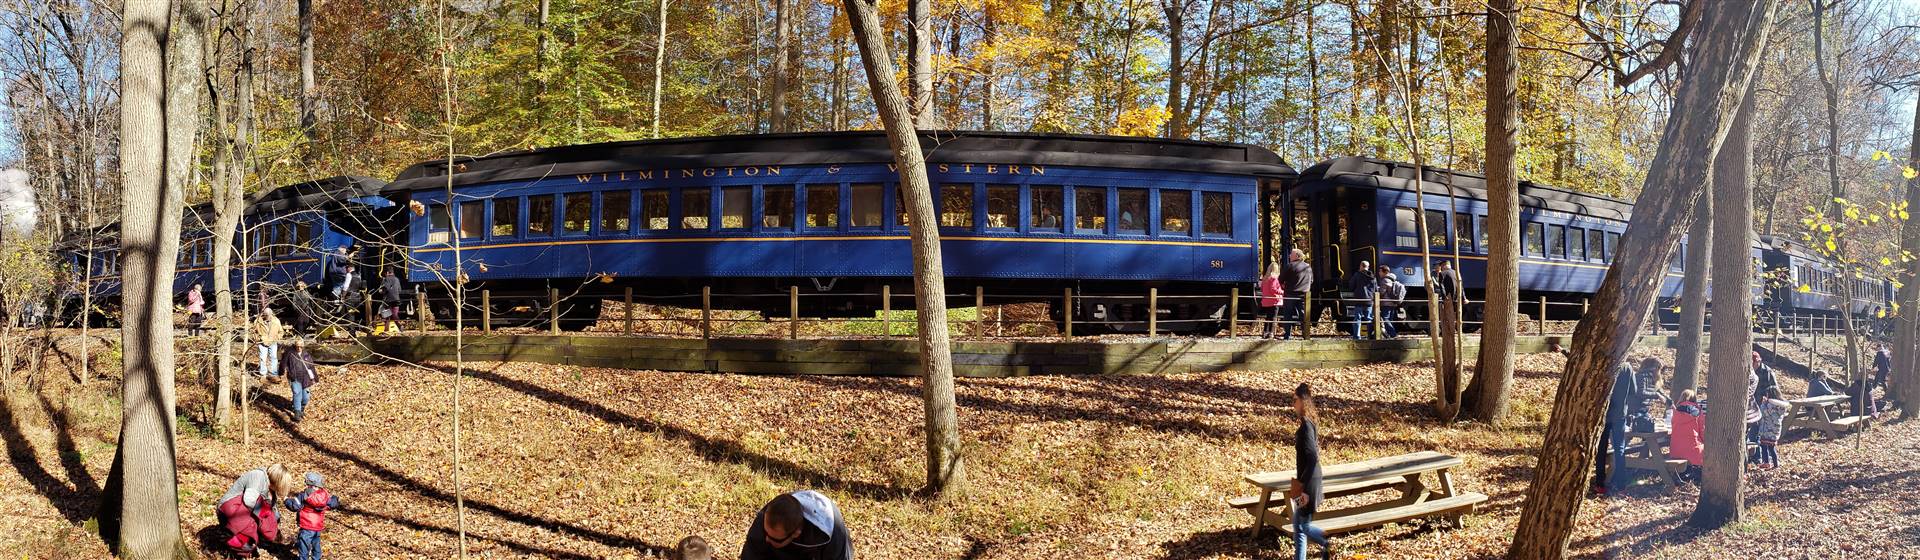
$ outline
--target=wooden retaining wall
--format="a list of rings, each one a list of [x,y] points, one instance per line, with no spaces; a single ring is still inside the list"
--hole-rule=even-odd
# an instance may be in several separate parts
[[[970,377],[1175,373],[1335,367],[1368,363],[1421,361],[1432,359],[1426,338],[1376,341],[1337,339],[1292,340],[1169,338],[1134,342],[1054,341],[956,341],[951,345],[956,375]],[[716,373],[899,376],[920,376],[916,341],[909,339],[828,339],[806,340],[754,339],[698,339],[549,335],[472,335],[465,337],[464,359],[474,361],[515,361],[626,369]],[[355,343],[330,343],[315,350],[316,360],[332,363],[373,360],[446,361],[454,359],[453,337],[445,335],[361,338]],[[1567,345],[1570,336],[1518,336],[1515,349],[1522,353],[1546,352],[1552,344]],[[1642,337],[1641,344],[1673,344],[1669,337]],[[1477,338],[1468,337],[1462,352],[1470,357],[1477,347]]]

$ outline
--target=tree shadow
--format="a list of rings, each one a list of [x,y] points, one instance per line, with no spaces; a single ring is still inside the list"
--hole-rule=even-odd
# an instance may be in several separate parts
[[[468,369],[465,375],[600,419],[605,422],[623,425],[644,432],[651,432],[686,443],[703,459],[710,462],[740,464],[768,476],[791,479],[804,486],[859,496],[879,501],[898,499],[914,495],[916,491],[868,482],[849,480],[795,463],[753,452],[738,442],[711,438],[686,428],[656,420],[633,416],[587,400],[524,381],[509,378],[494,372]],[[427,365],[434,370],[451,375],[453,369],[437,365]]]
[[[91,518],[102,491],[81,463],[76,469],[85,476],[64,481],[41,466],[37,451],[27,437],[13,411],[12,395],[0,399],[0,440],[4,441],[9,461],[17,472],[57,509],[72,524],[79,525]],[[70,478],[79,458],[75,452],[71,462],[63,456],[62,461],[67,462]],[[63,438],[62,451],[72,445],[70,439]],[[65,434],[64,430],[56,426],[55,433]]]
[[[326,444],[301,431],[285,412],[291,404],[287,398],[269,393],[261,396],[257,402],[268,404],[278,409],[275,413],[264,415],[275,423],[289,438],[323,455],[353,465],[382,480],[413,492],[423,497],[449,504],[455,503],[455,497],[450,493],[350,452]],[[471,496],[463,496],[467,508],[520,524],[548,529],[577,538],[593,541],[610,547],[634,549],[653,554],[663,553],[670,549],[635,538],[615,535],[577,525],[510,510],[499,505]]]
[[[1196,560],[1216,557],[1228,553],[1245,553],[1245,558],[1283,558],[1293,556],[1291,543],[1281,543],[1276,536],[1277,531],[1267,527],[1259,538],[1250,540],[1248,525],[1236,525],[1230,528],[1194,533],[1181,540],[1161,543],[1161,560]]]

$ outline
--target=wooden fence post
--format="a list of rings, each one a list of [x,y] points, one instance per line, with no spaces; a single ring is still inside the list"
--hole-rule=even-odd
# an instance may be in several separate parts
[[[491,312],[490,289],[483,289],[481,292],[482,332],[491,334]]]
[[[994,336],[999,337],[1004,335],[1004,328],[1005,324],[1004,313],[1004,306],[995,306],[996,311],[995,322],[996,324]]]
[[[891,301],[892,297],[890,284],[883,284],[881,295],[882,302],[881,319],[883,327],[883,336],[887,337],[891,337]]]
[[[1230,296],[1228,310],[1229,320],[1228,339],[1237,335],[1238,314],[1237,316],[1239,289],[1236,287],[1230,289]]]
[[[424,286],[416,290],[416,312],[419,331],[423,333],[427,332],[428,320],[428,308],[426,288]]]
[[[789,329],[790,339],[797,340],[798,336],[799,312],[799,290],[797,286],[790,286],[789,294],[790,296],[790,318]]]
[[[981,336],[986,336],[985,322],[984,287],[976,284],[975,295],[975,301],[976,319],[975,323],[976,335]]]
[[[1150,287],[1148,297],[1148,325],[1147,336],[1151,337],[1157,334],[1157,287]]]
[[[1070,339],[1073,335],[1073,291],[1070,287],[1064,289],[1063,306],[1063,321],[1064,329],[1063,336]]]
[[[1587,315],[1590,309],[1590,298],[1582,298],[1582,312],[1581,314],[1583,319]]]
[[[1547,303],[1545,295],[1538,298],[1538,307],[1539,317],[1537,323],[1537,334],[1544,336],[1546,327],[1547,317]]]
[[[1372,296],[1370,304],[1371,308],[1372,327],[1372,331],[1369,338],[1375,340],[1381,339],[1381,326],[1382,322],[1381,313],[1382,309],[1379,291],[1377,289],[1372,292]],[[1356,329],[1361,328],[1356,323]]]
[[[702,309],[701,322],[702,336],[703,340],[710,340],[712,333],[711,314],[712,316],[711,291],[711,286],[703,286],[701,293]]]
[[[1304,296],[1299,317],[1295,319],[1300,323],[1302,334],[1302,340],[1306,340],[1311,338],[1311,328],[1315,311],[1312,305],[1312,291],[1310,288]]]
[[[623,289],[624,316],[623,327],[623,335],[630,336],[633,334],[634,313],[633,306],[633,290],[630,286]]]
[[[549,288],[548,292],[549,308],[549,334],[556,335],[560,333],[560,326],[559,297],[557,288]]]

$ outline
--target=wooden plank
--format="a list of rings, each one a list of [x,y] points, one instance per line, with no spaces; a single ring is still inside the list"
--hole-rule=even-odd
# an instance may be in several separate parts
[[[1324,513],[1315,517],[1313,524],[1330,535],[1354,532],[1375,528],[1390,524],[1455,513],[1469,512],[1478,504],[1485,502],[1488,498],[1485,494],[1467,493],[1461,495],[1430,500],[1416,504],[1365,511],[1337,510]],[[1280,527],[1283,534],[1291,536],[1292,526]]]
[[[1433,451],[1421,451],[1414,453],[1330,466],[1323,466],[1322,475],[1323,484],[1336,484],[1359,480],[1388,477],[1396,477],[1457,467],[1464,463],[1459,458]],[[1243,479],[1258,486],[1283,488],[1294,479],[1295,470],[1248,474]]]

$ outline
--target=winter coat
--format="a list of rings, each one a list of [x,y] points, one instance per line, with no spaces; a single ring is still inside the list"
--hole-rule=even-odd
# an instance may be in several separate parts
[[[290,383],[298,383],[309,388],[317,384],[317,371],[310,353],[305,350],[294,350],[289,352],[280,360],[281,372]]]
[[[1312,289],[1313,274],[1311,265],[1302,259],[1301,261],[1290,261],[1282,265],[1281,279],[1285,292],[1294,294],[1298,297]]]
[[[284,328],[277,317],[269,314],[265,319],[255,321],[254,327],[258,338],[257,343],[264,345],[278,344],[284,335]]]
[[[301,493],[286,499],[285,506],[297,514],[298,529],[309,531],[320,532],[325,530],[325,512],[341,507],[339,500],[324,488],[310,486]]]
[[[187,303],[186,310],[188,313],[197,314],[204,313],[204,299],[199,290],[192,290],[187,293],[186,297]]]
[[[1792,405],[1786,401],[1769,398],[1760,403],[1761,416],[1757,428],[1757,438],[1763,441],[1778,441],[1782,435],[1784,420]]]
[[[1705,417],[1702,410],[1692,401],[1684,401],[1674,406],[1671,430],[1670,458],[1688,460],[1690,465],[1702,465],[1704,446],[1703,439]]]
[[[391,306],[398,306],[402,300],[402,289],[401,284],[397,276],[387,276],[382,279],[380,290],[381,302]]]
[[[1285,291],[1279,278],[1268,276],[1261,279],[1259,285],[1260,297],[1259,304],[1263,307],[1276,307],[1283,303]]]

